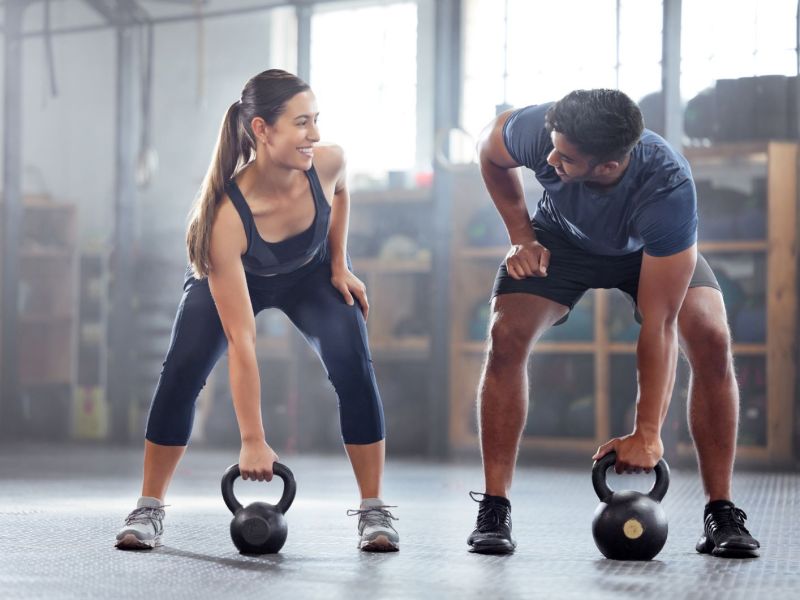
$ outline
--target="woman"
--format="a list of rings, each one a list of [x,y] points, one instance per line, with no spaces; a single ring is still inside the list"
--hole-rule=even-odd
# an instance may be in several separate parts
[[[255,315],[265,307],[281,308],[319,354],[338,396],[342,435],[362,497],[358,527],[362,551],[397,551],[400,540],[391,522],[394,518],[380,498],[385,449],[383,412],[370,357],[365,323],[369,309],[364,284],[351,273],[346,253],[349,202],[343,153],[337,146],[316,147],[319,137],[315,97],[307,84],[295,76],[274,68],[253,77],[224,117],[213,159],[190,217],[187,242],[190,264],[162,373],[151,405],[146,432],[142,495],[116,539],[118,549],[146,549],[160,545],[166,490],[190,436],[195,400],[214,364],[227,348],[232,396],[242,442],[239,464],[243,479],[270,481],[277,456],[265,440],[260,408],[260,382],[255,351]]]

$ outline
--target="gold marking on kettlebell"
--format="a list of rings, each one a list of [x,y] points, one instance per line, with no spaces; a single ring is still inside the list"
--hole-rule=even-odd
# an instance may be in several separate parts
[[[642,525],[637,519],[631,518],[624,523],[623,528],[624,535],[629,539],[638,539],[642,535],[644,530]]]

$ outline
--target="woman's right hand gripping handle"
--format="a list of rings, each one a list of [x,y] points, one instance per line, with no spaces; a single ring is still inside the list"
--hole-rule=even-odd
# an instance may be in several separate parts
[[[242,479],[246,480],[271,481],[273,476],[273,463],[279,460],[278,456],[266,442],[262,440],[243,441],[241,448],[239,460],[239,466]]]

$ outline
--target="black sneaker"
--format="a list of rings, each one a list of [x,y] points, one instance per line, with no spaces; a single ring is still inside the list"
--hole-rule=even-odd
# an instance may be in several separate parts
[[[470,546],[470,552],[486,554],[504,554],[513,553],[517,543],[511,538],[511,530],[512,524],[510,515],[511,509],[510,501],[506,498],[498,496],[492,496],[480,493],[470,492],[470,497],[480,505],[475,529],[468,538],[467,542]],[[476,496],[484,497],[479,500]]]
[[[736,507],[732,502],[725,500],[718,500],[706,505],[704,513],[704,532],[696,546],[697,552],[725,558],[749,558],[759,556],[760,543],[752,537],[750,533],[744,525],[747,516],[743,510]]]

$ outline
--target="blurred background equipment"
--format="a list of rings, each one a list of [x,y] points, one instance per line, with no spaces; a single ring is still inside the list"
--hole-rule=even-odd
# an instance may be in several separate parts
[[[684,151],[698,187],[699,245],[722,285],[743,396],[739,459],[762,465],[789,464],[800,455],[797,367],[797,60],[796,3],[781,0],[726,10],[720,2],[665,2],[658,0],[572,0],[573,35],[594,41],[594,49],[532,64],[529,56],[550,52],[551,34],[530,37],[529,25],[552,7],[542,0],[417,0],[309,1],[209,0],[8,0],[3,3],[2,310],[0,357],[0,433],[4,439],[80,441],[116,445],[140,444],[151,398],[167,349],[187,263],[184,239],[187,213],[203,179],[222,115],[251,75],[274,66],[306,77],[317,96],[323,142],[338,143],[346,151],[351,202],[348,250],[354,271],[368,286],[371,308],[368,328],[372,355],[389,419],[393,452],[432,459],[476,453],[475,399],[490,316],[492,280],[509,247],[508,233],[480,177],[474,149],[483,129],[498,111],[554,100],[575,88],[613,87],[640,101],[647,125]],[[636,393],[636,343],[639,331],[630,300],[614,290],[594,290],[582,297],[565,322],[544,333],[531,358],[531,411],[523,439],[524,457],[553,449],[578,457],[631,426]],[[282,313],[267,311],[257,317],[262,406],[270,438],[283,451],[339,452],[335,395],[317,358]],[[224,357],[210,377],[198,401],[193,442],[211,447],[234,448],[239,442]],[[671,460],[693,460],[683,410],[689,377],[682,363],[665,436],[672,436]],[[521,170],[530,214],[543,191],[530,171]],[[247,52],[237,51],[231,40],[247,40]]]

